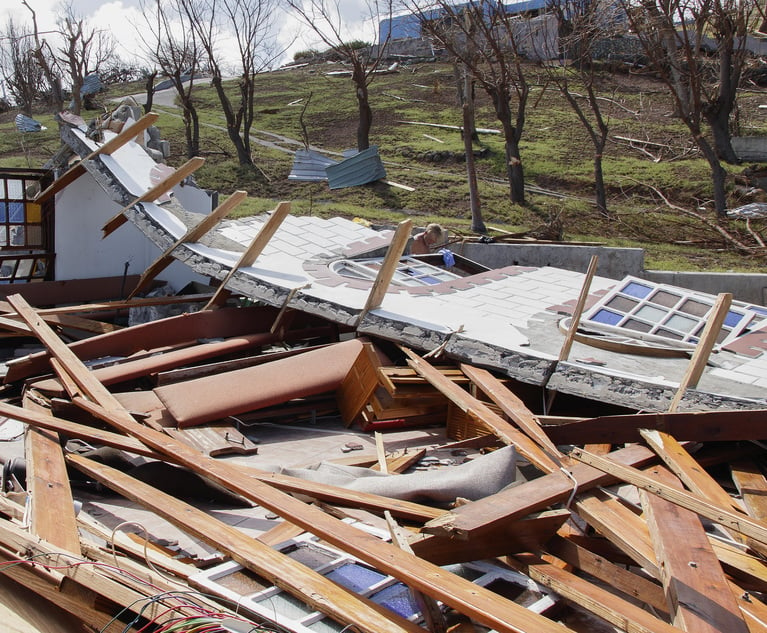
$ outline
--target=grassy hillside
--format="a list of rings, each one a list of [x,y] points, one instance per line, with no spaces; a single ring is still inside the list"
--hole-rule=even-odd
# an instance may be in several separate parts
[[[510,204],[505,176],[502,136],[484,133],[476,146],[484,220],[488,226],[506,231],[549,235],[552,228],[561,229],[564,239],[593,241],[646,248],[648,267],[696,270],[759,270],[764,261],[727,252],[719,235],[670,208],[652,189],[660,190],[670,203],[689,209],[702,209],[711,194],[708,167],[696,153],[683,125],[675,118],[663,86],[648,75],[619,73],[606,76],[601,92],[611,136],[603,161],[613,220],[604,220],[592,204],[592,148],[580,123],[542,71],[531,67],[532,89],[522,144],[522,159],[530,191],[526,207]],[[379,183],[331,192],[325,183],[295,183],[287,180],[293,157],[285,150],[300,147],[279,137],[301,141],[301,111],[311,144],[336,153],[356,145],[356,100],[350,78],[325,76],[324,72],[339,67],[313,66],[259,76],[253,154],[261,173],[252,173],[238,167],[213,90],[202,86],[196,94],[202,122],[202,153],[207,162],[197,175],[198,184],[226,193],[245,188],[250,195],[240,212],[251,213],[272,207],[277,200],[292,200],[294,212],[365,218],[374,223],[393,224],[408,216],[418,225],[437,220],[454,231],[469,234],[469,211],[462,143],[459,133],[448,129],[401,123],[407,121],[447,125],[461,125],[451,65],[426,63],[401,68],[398,73],[378,76],[370,88],[374,120],[370,142],[379,146],[389,180],[415,188],[415,192]],[[55,121],[44,114],[35,117],[50,129],[42,133],[20,134],[15,130],[12,113],[0,117],[0,166],[41,166],[59,147]],[[759,91],[746,91],[741,98],[739,116],[740,134],[767,134],[766,115],[759,108],[764,95]],[[171,165],[185,161],[182,122],[177,108],[158,106],[160,132],[172,143]],[[736,185],[747,165],[729,166],[731,207],[761,199]],[[141,85],[110,87],[100,100],[108,110],[119,97],[142,92]],[[478,127],[500,129],[487,100],[479,90]],[[745,236],[747,227],[733,222],[727,229]],[[624,139],[650,141],[648,145],[632,143]]]

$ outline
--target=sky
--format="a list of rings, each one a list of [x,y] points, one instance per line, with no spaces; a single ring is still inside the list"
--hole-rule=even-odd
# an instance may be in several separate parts
[[[76,15],[84,17],[89,25],[101,27],[111,32],[117,43],[117,54],[125,61],[131,61],[136,58],[139,47],[135,27],[145,23],[141,13],[139,0],[121,0],[109,2],[98,0],[70,0]],[[285,64],[291,60],[294,52],[311,48],[326,48],[317,42],[316,36],[293,16],[285,14],[280,16],[281,24],[279,39],[281,48],[288,48],[281,61]],[[372,42],[375,36],[370,24],[364,24],[363,17],[365,4],[356,0],[339,0],[341,14],[347,25],[345,36],[348,40],[359,39]],[[39,31],[43,32],[55,29],[57,16],[61,14],[61,0],[26,0],[36,13]],[[4,26],[10,16],[17,23],[25,23],[31,25],[31,12],[23,5],[21,0],[3,0],[0,10],[0,26]],[[288,4],[280,2],[280,6]]]

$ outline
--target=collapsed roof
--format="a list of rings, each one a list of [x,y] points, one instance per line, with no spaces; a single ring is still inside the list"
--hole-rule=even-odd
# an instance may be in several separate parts
[[[715,298],[678,289],[664,292],[664,300],[707,306],[703,312],[665,305],[646,298],[650,293],[661,298],[661,288],[640,280],[617,287],[615,280],[593,277],[586,308],[610,294],[613,302],[585,322],[592,328],[613,330],[627,345],[601,345],[604,336],[578,337],[568,358],[559,358],[565,338],[561,320],[572,313],[584,284],[584,274],[547,267],[510,266],[452,279],[431,278],[429,284],[414,286],[394,281],[374,307],[368,304],[377,268],[359,260],[385,254],[395,232],[378,231],[345,219],[291,216],[285,202],[272,214],[220,222],[202,235],[192,234],[203,217],[186,211],[176,200],[162,202],[143,199],[156,183],[150,176],[156,165],[137,142],[128,142],[109,154],[99,153],[99,145],[77,127],[63,127],[62,138],[83,160],[83,166],[123,210],[103,225],[107,236],[128,219],[163,251],[196,272],[222,282],[228,290],[258,302],[317,315],[358,331],[495,370],[522,382],[634,409],[666,411],[688,367],[688,360],[711,313]],[[767,371],[767,324],[763,307],[742,305],[731,308],[726,319],[738,321],[736,329],[724,338],[693,389],[686,390],[679,409],[762,408]],[[417,278],[416,261],[403,259],[401,276]],[[636,338],[644,342],[642,351],[628,344]],[[653,353],[653,349],[665,350],[671,344],[677,353]],[[646,345],[648,338],[658,344]]]

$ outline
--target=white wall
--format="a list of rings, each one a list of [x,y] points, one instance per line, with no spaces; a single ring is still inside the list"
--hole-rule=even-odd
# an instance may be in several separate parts
[[[111,200],[87,172],[56,196],[55,245],[55,280],[62,280],[122,276],[125,272],[125,265],[128,261],[127,275],[140,274],[162,253],[153,243],[131,223],[127,222],[103,239],[101,227],[122,208]],[[205,283],[207,280],[182,264],[175,262],[160,276],[178,290],[192,280]]]

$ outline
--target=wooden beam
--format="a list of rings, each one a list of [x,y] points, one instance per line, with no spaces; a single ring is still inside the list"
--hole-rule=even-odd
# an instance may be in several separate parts
[[[221,282],[218,288],[204,309],[208,310],[222,304],[229,295],[226,285],[239,269],[253,265],[289,213],[291,208],[290,202],[280,202],[259,231],[249,246]]]
[[[731,633],[748,633],[748,628],[737,604],[729,589],[729,585],[698,516],[694,513],[644,490],[640,495],[646,513],[651,540],[655,548],[665,592],[674,624],[686,631],[717,633],[724,631]],[[658,467],[652,471],[653,478],[671,488],[681,488],[681,483],[666,468]]]
[[[758,440],[767,436],[767,408],[753,410],[721,410],[694,412],[654,413],[603,416],[557,425],[546,426],[545,431],[551,440],[558,445],[568,444],[603,443],[618,444],[641,441],[640,429],[654,429],[665,432],[673,436],[679,441],[695,441],[706,442],[752,440]]]
[[[571,540],[558,536],[548,542],[545,547],[546,552],[562,560],[576,568],[598,579],[607,585],[624,593],[632,598],[648,605],[664,614],[668,614],[668,608],[662,588],[644,576],[639,575],[611,562],[604,557],[597,554]]]
[[[204,164],[205,159],[201,157],[194,157],[189,160],[171,174],[132,201],[106,222],[102,227],[103,237],[107,237],[115,230],[124,224],[127,220],[124,214],[126,211],[137,204],[144,202],[151,202],[160,197],[198,169]]]
[[[644,429],[639,431],[645,441],[673,473],[693,492],[721,507],[728,507],[738,513],[744,510],[734,500],[697,462],[673,436],[661,431]]]
[[[595,274],[598,262],[598,255],[593,255],[590,260],[577,301],[570,319],[570,324],[556,361],[552,364],[546,373],[545,380],[543,387],[546,387],[560,362],[566,361],[569,357],[570,351],[576,335],[589,293],[592,281]],[[549,413],[557,392],[554,390],[550,390],[546,399],[544,413]]]
[[[182,465],[277,514],[385,573],[391,575],[500,633],[563,633],[563,627],[455,574],[422,560],[323,512],[268,485],[243,475],[239,469],[201,454],[166,435],[140,425],[121,406],[114,396],[92,376],[73,352],[56,337],[20,296],[14,295],[9,300],[52,354],[61,360],[81,389],[97,406],[80,400],[80,404],[89,405],[91,410],[98,410],[100,418],[159,452],[170,456]]]
[[[393,277],[412,231],[412,221],[408,219],[401,221],[398,225],[381,266],[376,277],[358,321],[361,322],[367,312],[380,307]]]
[[[546,473],[557,471],[561,468],[561,464],[553,457],[548,455],[534,442],[490,409],[483,403],[447,378],[421,357],[406,347],[400,346],[408,358],[408,364],[463,411],[471,415],[488,428],[500,439],[507,444],[514,445],[519,452],[532,463]]]
[[[569,469],[569,476],[559,470],[550,474],[536,478],[508,489],[453,509],[438,518],[428,522],[423,528],[424,532],[458,539],[474,539],[503,528],[505,524],[546,508],[554,503],[566,502],[575,488],[579,492],[584,492],[597,486],[611,484],[615,479],[596,469],[582,464],[577,464]],[[656,459],[655,455],[645,447],[636,444],[609,454],[614,461],[639,466]]]
[[[634,633],[678,633],[679,629],[659,619],[640,607],[600,587],[586,579],[577,576],[532,554],[517,554],[513,559],[521,563],[523,572],[530,576],[532,580],[550,588],[558,594],[623,631]]]
[[[551,441],[542,428],[537,418],[517,396],[512,392],[497,378],[487,370],[463,363],[460,367],[463,373],[481,390],[532,440],[540,445],[542,449],[561,461],[565,457]]]
[[[767,524],[750,518],[727,508],[723,508],[709,502],[696,495],[671,487],[656,480],[631,467],[622,465],[608,458],[591,454],[578,448],[573,448],[570,455],[579,460],[671,502],[682,507],[697,513],[727,528],[754,539],[763,544],[767,544]]]
[[[758,464],[754,462],[739,461],[731,464],[731,472],[733,480],[742,498],[748,513],[752,518],[767,522],[767,480]]]
[[[73,498],[59,436],[56,432],[42,429],[28,428],[26,434],[27,490],[31,499],[31,513],[30,520],[32,533],[58,547],[77,556],[81,553],[79,535],[76,523]],[[34,411],[43,418],[49,416],[50,412],[25,397],[24,402],[26,408]]]
[[[195,243],[216,226],[224,217],[241,203],[247,195],[247,191],[235,191],[229,198],[201,220],[198,224],[188,230],[186,234],[169,247],[142,273],[138,283],[129,296],[129,300],[149,286],[154,279],[173,262],[172,252],[184,243]]]
[[[344,625],[353,624],[367,633],[383,633],[423,632],[421,628],[367,600],[363,599],[311,569],[237,529],[176,498],[115,469],[72,453],[67,459],[77,469],[127,498],[147,508],[184,531],[212,546],[245,567]]]
[[[85,157],[80,160],[60,176],[49,186],[35,197],[35,202],[40,203],[44,202],[73,182],[86,171],[84,164],[100,155],[109,155],[133,139],[155,123],[159,115],[151,112],[144,115],[130,126],[124,127],[122,131]]]
[[[669,412],[676,411],[687,389],[696,387],[708,361],[709,357],[718,337],[732,301],[732,293],[720,293],[708,317],[704,328],[689,364],[669,407]]]

